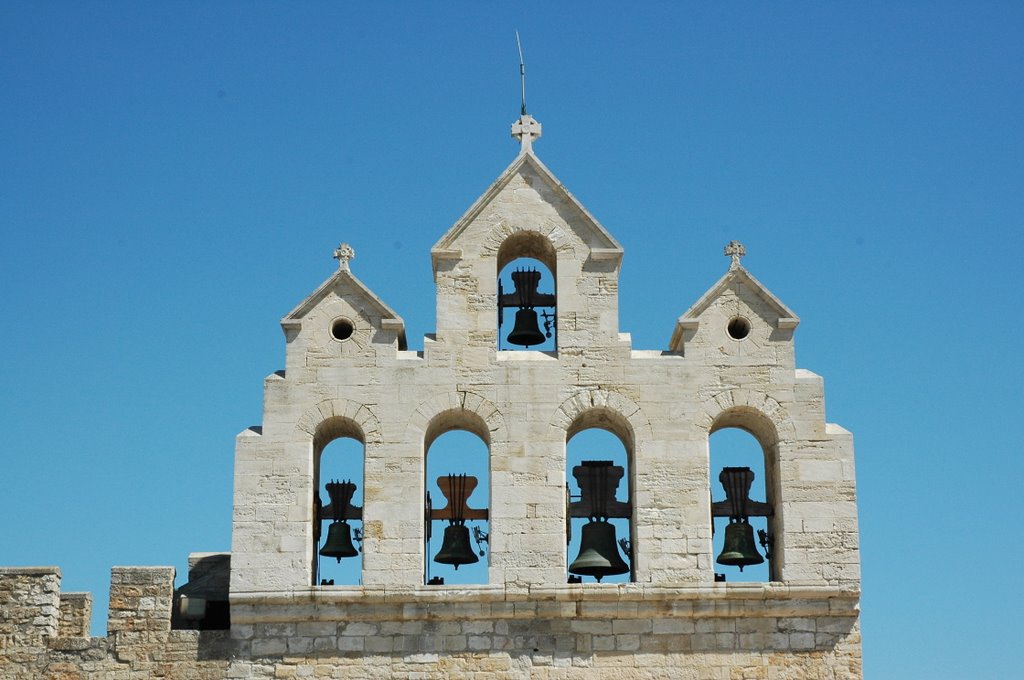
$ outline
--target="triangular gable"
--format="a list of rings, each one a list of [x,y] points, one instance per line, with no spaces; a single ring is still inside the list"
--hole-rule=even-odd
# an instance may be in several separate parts
[[[737,265],[730,268],[700,299],[678,318],[669,343],[669,351],[682,351],[683,335],[686,330],[696,330],[699,324],[699,318],[708,307],[735,281],[741,281],[749,285],[750,289],[770,306],[778,315],[778,329],[795,329],[799,323],[799,317],[782,302],[741,265]]]
[[[339,269],[312,293],[281,320],[282,327],[286,329],[300,327],[302,319],[313,309],[333,290],[340,289],[364,301],[381,316],[381,329],[395,331],[399,337],[399,349],[405,349],[406,345],[404,322],[398,315],[347,269]]]
[[[541,161],[529,149],[520,153],[490,186],[436,243],[431,250],[432,259],[436,270],[438,259],[461,258],[461,253],[454,245],[465,230],[508,184],[524,165],[529,165],[552,190],[579,212],[583,219],[584,226],[590,229],[602,246],[590,249],[591,256],[597,259],[620,259],[623,253],[622,247],[614,238],[565,187]]]

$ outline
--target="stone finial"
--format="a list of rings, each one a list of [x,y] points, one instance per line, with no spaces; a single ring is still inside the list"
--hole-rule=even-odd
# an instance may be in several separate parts
[[[730,268],[736,268],[740,266],[740,259],[746,255],[745,247],[738,240],[731,240],[724,249],[724,255],[731,257],[731,263]]]
[[[511,137],[520,139],[521,147],[521,154],[531,150],[533,140],[540,137],[542,133],[542,128],[541,124],[528,114],[523,113],[517,121],[512,124],[511,129]]]
[[[348,243],[342,243],[334,251],[333,258],[338,260],[340,269],[345,271],[349,270],[349,261],[355,258],[355,251]]]

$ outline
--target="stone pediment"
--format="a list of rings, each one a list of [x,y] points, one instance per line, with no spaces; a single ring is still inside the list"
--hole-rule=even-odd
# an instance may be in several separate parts
[[[792,331],[799,323],[799,317],[742,266],[735,263],[700,299],[678,318],[669,343],[669,350],[675,352],[682,352],[685,338],[692,336],[698,330],[701,320],[711,308],[725,296],[735,297],[744,310],[757,316],[774,329]]]
[[[619,260],[623,252],[622,247],[607,230],[603,227],[534,154],[531,149],[525,149],[515,159],[430,250],[435,271],[440,260],[457,260],[463,258],[463,244],[475,240],[474,230],[494,229],[494,223],[481,218],[504,197],[527,188],[534,190],[541,202],[549,204],[561,217],[563,223],[569,225],[578,239],[588,248],[590,257],[599,260]],[[504,215],[506,227],[510,219],[543,221],[543,205],[526,205]],[[515,229],[524,225],[511,225]]]
[[[304,320],[331,298],[344,301],[347,307],[356,312],[369,323],[379,330],[394,332],[397,336],[400,350],[406,350],[406,340],[404,322],[400,317],[349,270],[346,264],[324,282],[311,294],[281,320],[282,328],[287,332],[300,330]]]

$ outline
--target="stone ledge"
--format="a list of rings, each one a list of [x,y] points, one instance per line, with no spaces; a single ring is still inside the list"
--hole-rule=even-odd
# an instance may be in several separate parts
[[[557,362],[558,358],[557,351],[539,350],[498,350],[496,356],[496,362],[518,362],[543,361]]]
[[[37,566],[33,567],[0,567],[0,576],[11,575],[25,575],[29,576],[38,575],[55,575],[60,576],[61,572],[60,568],[56,566]]]
[[[650,618],[793,617],[858,617],[860,591],[841,587],[768,583],[748,584],[713,584],[694,586],[657,586],[634,584],[575,584],[514,589],[501,586],[418,587],[410,588],[313,587],[289,592],[259,592],[235,593],[230,596],[233,624],[284,621],[461,619],[474,620],[544,616],[550,618]]]
[[[59,637],[50,639],[49,646],[52,650],[70,652],[86,650],[93,646],[93,639],[88,637]],[[96,640],[102,640],[105,638],[96,638]]]

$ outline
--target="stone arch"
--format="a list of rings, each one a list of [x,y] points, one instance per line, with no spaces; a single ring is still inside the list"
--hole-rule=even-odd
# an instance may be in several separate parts
[[[616,436],[631,455],[636,439],[634,429],[629,420],[618,411],[607,406],[594,406],[589,409],[583,411],[577,416],[566,430],[566,442],[570,440],[577,434],[585,430],[595,428],[606,430]]]
[[[421,487],[424,494],[421,504],[430,496],[435,510],[446,504],[442,496],[430,495],[436,476],[430,473],[431,464],[427,460],[433,456],[432,447],[440,436],[458,429],[476,436],[483,443],[485,459],[477,459],[475,455],[461,459],[464,465],[469,459],[485,464],[475,472],[470,464],[470,474],[477,478],[487,495],[486,505],[471,505],[472,510],[485,511],[481,516],[469,516],[470,521],[483,521],[485,534],[491,534],[490,511],[493,495],[491,484],[491,464],[496,452],[503,452],[507,446],[508,435],[504,419],[494,404],[480,395],[460,390],[440,395],[422,403],[412,415],[406,435],[409,441],[421,441],[420,458]],[[428,549],[423,555],[424,578],[429,580],[433,569],[451,569],[447,564],[434,565],[432,555]],[[436,531],[434,523],[447,521],[443,519],[432,519],[428,514],[424,514],[427,531]],[[489,577],[485,575],[479,583],[487,583]],[[446,579],[458,574],[447,572]],[[462,473],[465,469],[446,472]],[[446,447],[439,444],[442,453]]]
[[[745,430],[755,437],[767,451],[769,447],[775,447],[782,442],[793,441],[796,437],[795,427],[786,409],[773,398],[765,393],[751,390],[731,389],[719,393],[702,401],[700,416],[695,420],[695,426],[708,436],[718,430],[727,427],[735,427]]]
[[[529,230],[520,230],[510,235],[502,241],[497,249],[496,258],[496,270],[499,274],[509,263],[518,258],[529,258],[539,261],[551,272],[553,276],[557,276],[557,264],[556,249],[549,238],[537,231]]]
[[[571,481],[575,471],[575,462],[585,465],[585,461],[571,455],[573,438],[589,430],[602,430],[616,440],[621,448],[621,454],[617,454],[612,450],[601,448],[601,455],[586,458],[593,463],[601,459],[614,466],[621,463],[625,477],[620,481],[613,500],[620,501],[611,503],[609,509],[618,511],[601,521],[617,527],[626,534],[618,534],[631,548],[624,553],[628,571],[625,575],[626,581],[635,581],[637,568],[636,556],[640,550],[636,542],[637,530],[636,494],[637,484],[636,433],[633,424],[620,410],[599,399],[588,408],[577,401],[569,412],[576,414],[565,430],[565,457],[566,493],[572,494],[579,481]],[[578,542],[592,527],[594,518],[566,517],[567,530]],[[567,541],[566,563],[569,569],[569,577],[589,578],[595,574],[576,574],[572,571],[573,549],[582,550],[582,545],[574,545],[573,541]],[[626,503],[631,504],[632,512],[621,514]],[[582,497],[570,495],[569,499],[577,499]],[[623,460],[618,459],[618,455],[625,455]],[[577,491],[582,492],[582,483]],[[614,574],[612,580],[617,580]]]
[[[353,479],[358,487],[365,487],[366,473],[366,463],[371,445],[379,445],[383,439],[379,421],[370,408],[360,403],[340,398],[324,400],[305,412],[296,423],[297,428],[309,436],[309,449],[311,477],[311,517],[313,524],[313,551],[311,557],[312,584],[317,585],[320,574],[318,557],[319,543],[321,539],[322,521],[320,491],[326,480],[323,476],[323,455],[328,445],[337,439],[350,438],[362,444],[360,471]]]
[[[637,509],[635,505],[637,470],[637,460],[641,443],[652,439],[652,430],[650,422],[637,403],[622,393],[598,388],[581,391],[563,401],[556,410],[550,422],[551,426],[564,432],[566,446],[573,436],[586,429],[597,427],[612,433],[621,441],[625,449],[629,468],[627,476],[628,496],[634,503],[630,526],[630,540],[637,536]],[[634,543],[630,579],[636,579],[642,549]]]
[[[414,412],[407,429],[406,441],[422,440],[425,452],[436,437],[458,427],[465,427],[479,436],[493,451],[494,444],[507,442],[508,436],[503,416],[494,404],[485,398],[472,392],[460,390],[436,396],[420,404]],[[438,417],[447,416],[443,420]]]
[[[786,442],[792,442],[796,436],[795,427],[786,409],[773,398],[765,393],[752,390],[731,389],[705,399],[702,404],[702,413],[695,423],[702,431],[708,443],[707,458],[710,485],[716,483],[715,472],[710,468],[711,458],[710,436],[717,431],[728,428],[737,428],[750,434],[762,448],[763,460],[764,490],[767,496],[766,501],[773,509],[773,513],[767,520],[767,528],[773,539],[772,555],[768,567],[768,580],[778,580],[781,576],[785,559],[785,535],[780,503],[782,496],[781,469],[780,453]]]
[[[343,436],[350,436],[368,445],[382,443],[383,437],[379,421],[369,406],[346,399],[339,398],[324,400],[305,412],[298,420],[296,426],[314,439],[314,444],[323,445],[335,438]]]
[[[553,322],[557,318],[558,280],[558,252],[550,233],[534,228],[510,229],[504,222],[489,234],[491,241],[485,244],[486,255],[493,257],[494,277],[497,283],[497,349],[515,349],[502,344],[502,337],[516,329],[520,331],[519,337],[510,343],[540,349],[557,349],[557,327]],[[524,278],[522,290],[517,278],[523,268],[539,278],[531,285]],[[541,332],[538,315],[542,315],[546,325]],[[514,322],[510,313],[515,309]],[[533,324],[530,323],[531,314],[525,310],[532,312]],[[520,320],[525,325],[520,328]]]
[[[624,444],[629,448],[635,450],[638,441],[650,440],[651,436],[651,425],[639,406],[628,397],[620,393],[602,389],[592,389],[579,392],[565,400],[556,410],[550,422],[551,426],[564,431],[567,440],[579,431],[591,427],[602,427],[614,433],[622,439],[625,432],[621,433],[612,428],[618,427],[624,430],[628,424],[628,439],[623,439]]]
[[[556,269],[557,253],[566,250],[572,251],[573,247],[564,230],[550,220],[544,219],[532,225],[513,225],[504,219],[490,231],[481,247],[481,255],[485,257],[494,257],[496,261],[496,271],[500,272],[509,262],[518,257],[529,257],[541,262],[555,275]]]

